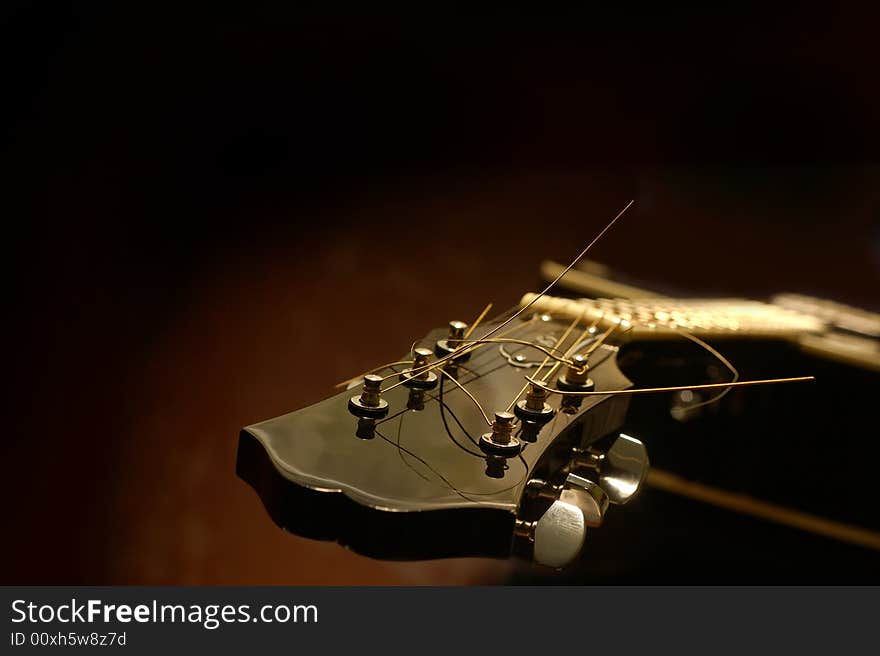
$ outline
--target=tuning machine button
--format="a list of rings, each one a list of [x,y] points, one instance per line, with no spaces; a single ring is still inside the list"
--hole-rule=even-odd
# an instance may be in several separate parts
[[[596,483],[571,472],[562,486],[549,486],[541,483],[540,495],[547,496],[558,495],[539,519],[533,522],[517,521],[516,534],[532,542],[532,556],[535,563],[558,570],[574,562],[582,551],[588,527],[600,526],[608,506],[608,497]]]
[[[626,504],[638,491],[648,471],[649,463],[647,451],[643,443],[639,440],[621,433],[606,451],[590,447],[583,449],[576,449],[572,462],[572,471],[589,470],[595,473],[599,485],[607,494],[610,501],[615,504]]]

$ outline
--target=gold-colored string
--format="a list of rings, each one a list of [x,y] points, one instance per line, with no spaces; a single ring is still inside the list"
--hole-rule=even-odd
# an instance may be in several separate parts
[[[476,328],[482,321],[493,306],[493,303],[489,302],[480,314],[465,333],[463,336],[463,339],[467,340]]]
[[[555,347],[548,347],[533,341],[511,338],[504,338],[494,337],[496,338],[482,339],[478,342],[486,344],[497,343],[505,343],[518,344],[536,349],[546,354],[547,358],[566,364],[571,363],[559,349]],[[562,354],[558,356],[554,351],[558,351]]]
[[[640,388],[620,390],[590,391],[568,391],[551,388],[527,375],[526,380],[551,393],[555,394],[586,397],[593,396],[632,395],[651,393],[709,389],[717,389],[753,386],[769,384],[777,384],[801,382],[807,382],[815,380],[815,376],[807,376],[783,378],[754,380],[733,382],[677,386],[648,388]]]
[[[426,371],[430,371],[445,364],[449,357],[448,355],[422,367],[412,369],[409,375],[417,375]],[[476,350],[485,344],[479,340],[474,340],[470,345],[455,351],[452,355],[459,357],[464,354]],[[530,325],[530,322],[524,322],[516,326],[503,333],[503,335],[509,335]],[[381,390],[383,393],[395,388],[403,382],[401,381]],[[383,381],[389,377],[391,376],[384,376]]]
[[[528,303],[506,320],[484,335],[483,338],[491,337],[494,333],[500,330],[527,310],[557,284],[559,280],[575,266],[622,216],[634,204],[635,200],[631,200],[603,229],[574,259],[562,272]]]
[[[420,368],[415,368],[411,371],[411,375],[417,375],[441,365],[450,360],[461,356],[468,352],[478,344],[497,333],[530,308],[533,304],[547,293],[566,273],[572,269],[623,215],[636,201],[631,200],[603,229],[575,258],[562,272],[528,303],[495,327],[483,335],[480,339],[475,341],[472,345],[458,348],[452,352],[440,358],[435,362]],[[381,391],[388,391],[390,387]]]
[[[334,387],[338,389],[347,386],[353,382],[360,381],[364,376],[381,371],[388,368],[410,364],[414,364],[414,360],[401,360],[403,361],[398,361],[387,363],[369,370],[359,375],[336,384]]]
[[[487,414],[480,403],[472,393],[468,390],[452,376],[445,371],[441,370],[441,375],[444,376],[451,381],[469,397],[479,410],[487,424],[491,427],[492,423]]]
[[[739,380],[739,372],[720,352],[701,339],[681,329],[677,329],[680,334],[694,342],[705,349],[716,358],[730,370],[733,376],[731,382],[734,383]],[[729,387],[710,398],[710,399],[685,406],[681,409],[688,411],[720,401],[723,397],[729,393],[730,389]]]
[[[591,343],[587,350],[580,354],[587,360],[605,341],[620,324],[619,321],[611,326],[595,340]],[[601,317],[588,328],[580,338],[576,341],[571,350],[573,350],[582,342],[584,337],[590,332],[594,330],[603,317]],[[557,362],[544,376],[540,382],[546,382],[559,367],[561,363]],[[566,357],[577,355],[567,352]]]
[[[580,322],[583,317],[583,313],[573,321],[570,324],[559,339],[555,343],[554,348],[557,348],[563,344],[577,324]],[[528,388],[529,384],[527,382],[520,390],[506,408],[506,412],[510,412],[511,410],[522,395]],[[537,369],[535,376],[537,376],[550,359],[548,354]]]

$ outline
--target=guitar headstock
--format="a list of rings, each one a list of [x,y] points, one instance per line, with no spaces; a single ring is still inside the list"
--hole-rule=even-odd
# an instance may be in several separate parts
[[[467,326],[457,322],[426,335],[403,360],[411,362],[376,371],[340,393],[310,407],[247,427],[241,432],[237,472],[256,489],[276,523],[295,534],[338,542],[366,555],[383,558],[412,559],[465,556],[507,557],[514,553],[552,567],[562,567],[578,555],[587,531],[600,525],[610,503],[625,503],[638,489],[648,466],[643,445],[632,438],[618,436],[628,405],[628,396],[548,396],[525,382],[524,375],[536,375],[572,390],[621,390],[632,386],[616,365],[617,347],[604,342],[607,335],[584,321],[578,325],[542,312],[516,319],[487,344],[462,341]],[[498,319],[482,326],[489,331],[502,326]]]

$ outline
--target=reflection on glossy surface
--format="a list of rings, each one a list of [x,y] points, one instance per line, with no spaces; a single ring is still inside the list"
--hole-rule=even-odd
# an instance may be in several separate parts
[[[560,499],[552,503],[550,507],[536,523],[533,530],[534,548],[533,557],[535,562],[546,567],[563,568],[576,559],[583,548],[586,536],[586,524],[583,510],[576,505]]]
[[[357,420],[357,425],[355,433],[356,437],[367,440],[375,438],[375,430],[376,420],[369,418],[361,418]]]
[[[407,402],[407,409],[418,411],[424,410],[425,404],[425,391],[421,389],[410,389],[409,396]]]
[[[506,470],[510,468],[507,464],[507,459],[501,456],[487,455],[486,458],[486,467],[485,472],[486,476],[491,478],[500,479],[504,477]]]
[[[600,466],[600,485],[606,491],[613,502],[619,504],[625,503],[636,494],[646,475],[649,465],[647,452],[642,442],[630,436],[621,434],[604,456],[603,461]]]
[[[585,524],[591,527],[601,526],[609,501],[608,495],[600,486],[586,478],[570,473],[567,477],[560,495],[559,499],[576,506],[583,512]]]
[[[584,397],[582,397],[571,395],[562,395],[560,403],[560,410],[563,414],[572,415],[576,414],[579,410]]]
[[[528,443],[533,443],[538,440],[538,436],[545,424],[540,424],[536,422],[527,420],[523,420],[521,424],[521,431],[519,434],[520,439]]]

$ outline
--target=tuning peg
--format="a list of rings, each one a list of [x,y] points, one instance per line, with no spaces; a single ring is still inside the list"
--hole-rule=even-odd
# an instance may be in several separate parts
[[[589,480],[575,474],[569,474],[564,484],[558,487],[545,486],[543,494],[549,494],[551,490],[559,490],[559,496],[536,522],[517,521],[517,534],[533,542],[533,559],[537,564],[558,569],[565,567],[574,561],[582,551],[588,528],[600,525],[608,505],[608,497],[598,485]]]
[[[621,433],[606,452],[592,447],[576,450],[572,463],[573,470],[588,469],[596,472],[599,486],[606,492],[611,502],[617,504],[623,504],[629,501],[638,491],[647,473],[649,466],[647,451],[643,443],[639,440]]]

